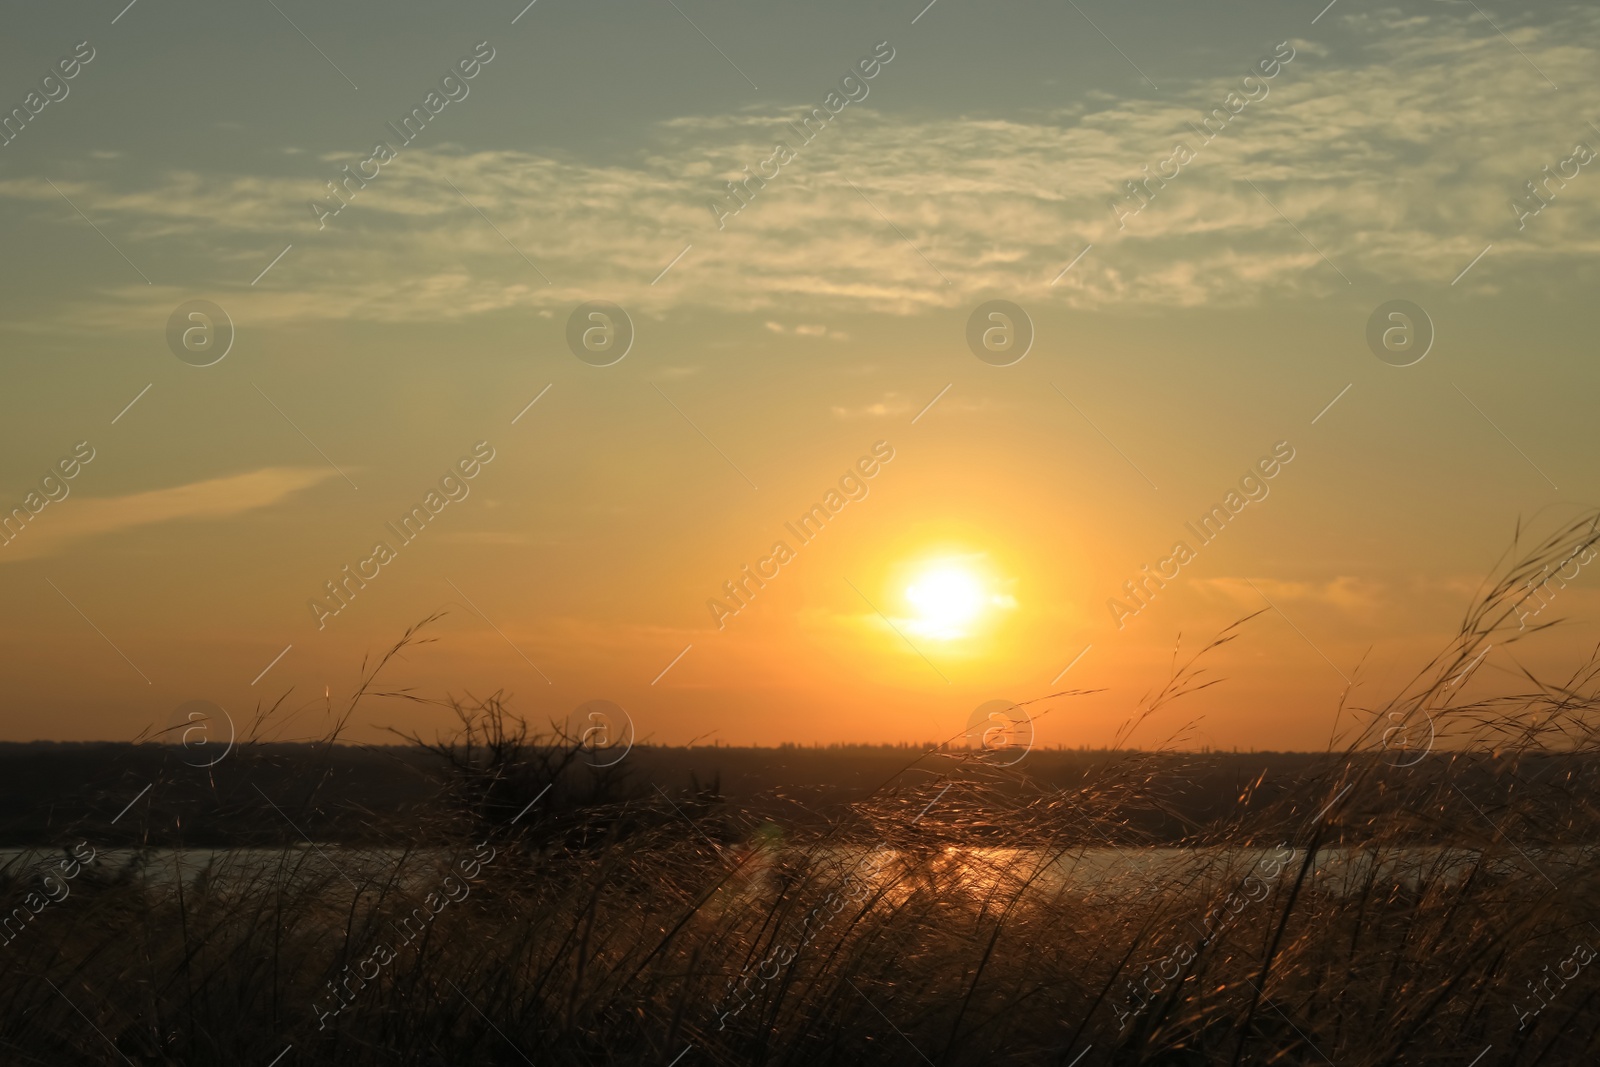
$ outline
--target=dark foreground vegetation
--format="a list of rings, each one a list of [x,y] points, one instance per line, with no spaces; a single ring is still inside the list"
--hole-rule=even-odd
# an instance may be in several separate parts
[[[639,750],[611,766],[611,750],[525,724],[494,699],[449,707],[454,733],[413,740],[413,754],[377,753],[394,793],[326,805],[339,723],[320,758],[242,744],[229,765],[157,768],[149,794],[119,816],[111,776],[84,810],[50,823],[51,851],[12,860],[0,881],[0,1063],[248,1065],[841,1064],[1269,1064],[1591,1064],[1600,1045],[1600,855],[1595,852],[1596,661],[1554,681],[1523,677],[1513,689],[1469,685],[1485,651],[1536,635],[1517,627],[1518,607],[1539,579],[1597,540],[1588,520],[1536,546],[1481,594],[1451,644],[1383,707],[1345,711],[1354,726],[1344,748],[1242,777],[1233,758],[1138,752],[1051,754],[963,748],[892,753],[895,763],[809,819],[781,816],[773,788],[731,792],[687,763],[646,778]],[[208,830],[254,847],[209,851],[184,835],[196,784],[233,815]],[[1134,726],[1208,683],[1203,648],[1131,714]]]
[[[376,846],[415,840],[420,827],[436,825],[438,795],[448,762],[420,746],[370,746],[259,742],[239,745],[215,767],[196,769],[174,745],[113,743],[0,743],[0,848],[56,848],[75,835],[89,834],[106,846],[205,849],[327,843]],[[657,788],[703,796],[730,818],[728,844],[765,822],[811,836],[833,828],[847,839],[864,833],[848,817],[888,785],[966,779],[974,755],[960,745],[845,746],[817,748],[663,747],[640,743],[610,771],[595,765],[616,754],[585,752],[554,777],[541,812],[627,801],[662,804]],[[1017,840],[1005,823],[1013,809],[1031,806],[1042,794],[1108,791],[1135,771],[1151,788],[1119,791],[1115,816],[1097,824],[1085,844],[1183,846],[1211,840],[1240,816],[1303,795],[1308,778],[1327,772],[1326,753],[1196,753],[1163,751],[1034,749],[1008,774],[989,773],[980,800],[954,788],[922,822],[949,825],[954,811],[965,810],[962,830],[969,840]],[[1447,802],[1462,817],[1499,803],[1518,782],[1593,783],[1600,761],[1590,752],[1504,752],[1478,752],[1449,764],[1419,758],[1416,767],[1386,751],[1351,756],[1381,787],[1351,805],[1379,810],[1395,803],[1391,793],[1446,774],[1462,792]],[[526,744],[555,758],[561,749],[553,731]],[[136,795],[139,802],[128,816],[112,821]],[[274,811],[273,803],[294,815],[292,824]],[[1504,773],[1511,759],[1518,761],[1515,776]],[[1358,819],[1345,832],[1360,834]]]

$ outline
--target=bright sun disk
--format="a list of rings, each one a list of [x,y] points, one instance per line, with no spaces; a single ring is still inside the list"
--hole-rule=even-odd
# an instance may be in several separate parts
[[[919,575],[905,591],[906,598],[917,613],[911,625],[915,631],[926,636],[948,638],[963,636],[967,625],[973,621],[983,609],[986,599],[982,584],[972,573],[957,566],[940,565]]]

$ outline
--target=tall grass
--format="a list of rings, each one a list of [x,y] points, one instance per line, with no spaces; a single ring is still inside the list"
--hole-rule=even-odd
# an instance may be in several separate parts
[[[824,831],[786,833],[723,801],[714,785],[630,782],[626,763],[601,771],[580,739],[519,720],[498,697],[444,704],[453,732],[415,741],[438,756],[438,800],[403,839],[367,849],[326,845],[185,856],[178,877],[156,877],[166,855],[93,862],[0,950],[0,1062],[27,1064],[306,1064],[775,1064],[1428,1064],[1594,1063],[1600,1039],[1600,976],[1584,955],[1600,938],[1600,860],[1595,851],[1596,657],[1554,682],[1525,674],[1518,686],[1470,701],[1464,696],[1487,648],[1511,649],[1549,624],[1520,628],[1533,584],[1597,542],[1589,517],[1526,549],[1481,590],[1454,638],[1396,697],[1374,708],[1341,708],[1348,735],[1280,801],[1251,803],[1259,782],[1246,783],[1231,817],[1192,828],[1182,850],[1155,847],[1127,814],[1135,807],[1163,809],[1194,757],[1125,750],[1077,787],[1045,787],[988,753],[954,748],[917,760]],[[1232,627],[1175,669],[1130,716],[1129,733],[1206,684],[1208,653],[1241,633]],[[16,863],[4,873],[4,901],[21,900],[38,875]],[[317,804],[312,787],[293,804],[260,816],[294,820]],[[356,701],[368,693],[387,656],[366,677]]]

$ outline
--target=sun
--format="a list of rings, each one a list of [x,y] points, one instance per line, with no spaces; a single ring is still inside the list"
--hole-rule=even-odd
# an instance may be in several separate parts
[[[970,570],[956,564],[941,563],[930,566],[919,573],[905,590],[905,598],[915,612],[908,627],[922,636],[947,640],[966,636],[993,598],[987,593],[981,580]]]

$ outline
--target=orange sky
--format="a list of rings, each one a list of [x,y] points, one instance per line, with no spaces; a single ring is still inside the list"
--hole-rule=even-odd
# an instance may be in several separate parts
[[[1550,524],[1593,500],[1592,239],[1600,189],[1577,148],[1596,139],[1594,11],[1560,4],[1493,29],[1455,10],[1293,12],[1261,3],[1206,20],[1098,12],[1120,55],[1074,13],[1017,5],[1009,22],[964,9],[831,8],[831,23],[728,6],[697,19],[722,56],[668,7],[619,35],[620,8],[533,8],[513,25],[498,7],[475,3],[450,16],[423,10],[377,39],[350,13],[322,14],[298,65],[259,61],[199,14],[188,47],[142,7],[109,26],[71,9],[30,12],[7,43],[0,99],[24,102],[44,71],[88,37],[96,54],[0,153],[7,384],[0,396],[0,507],[23,509],[1,550],[8,738],[130,738],[187,700],[214,700],[237,718],[292,689],[286,738],[320,732],[323,692],[349,694],[367,657],[430,612],[448,611],[388,679],[433,694],[508,690],[530,718],[562,718],[584,699],[617,700],[650,741],[747,743],[930,740],[956,735],[979,704],[1079,688],[1106,692],[1039,705],[1041,743],[1105,745],[1172,660],[1245,614],[1267,608],[1215,661],[1227,681],[1146,726],[1136,743],[1305,749],[1327,743],[1343,689],[1376,704],[1442,643],[1521,522]],[[1572,620],[1525,657],[1558,666],[1594,642],[1587,573],[1549,611]],[[435,721],[413,704],[377,701],[356,718],[355,740]],[[328,216],[329,181],[374,154],[375,138],[395,151]],[[995,323],[1030,338],[1024,356],[971,348]],[[1481,685],[1511,677],[1524,653],[1491,653]],[[416,104],[430,113],[409,143],[389,128]],[[188,316],[200,299],[221,308],[233,337],[224,326]],[[828,515],[820,533],[798,526],[815,505]],[[1021,321],[990,318],[992,300],[1021,310]],[[260,33],[290,31],[268,8]]]

